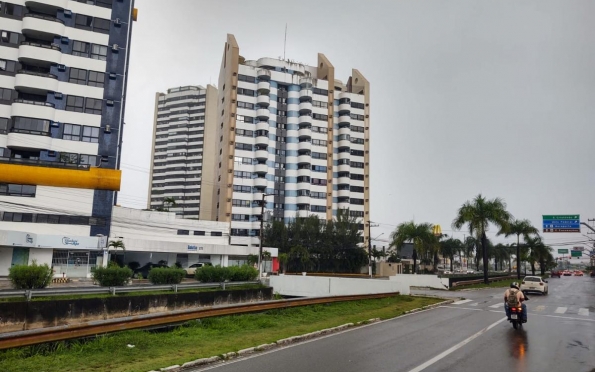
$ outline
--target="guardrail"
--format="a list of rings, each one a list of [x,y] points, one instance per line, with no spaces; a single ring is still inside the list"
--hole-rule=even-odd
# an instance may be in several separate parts
[[[98,322],[91,322],[78,325],[71,325],[17,332],[0,335],[0,350],[11,348],[86,337],[127,330],[143,328],[151,328],[173,324],[177,324],[192,320],[219,316],[258,312],[270,310],[329,303],[393,297],[400,294],[396,292],[375,294],[305,298],[280,300],[216,307],[211,307],[180,312],[155,314],[121,318]]]
[[[58,289],[54,288],[31,290],[10,290],[0,291],[0,298],[19,297],[24,297],[29,301],[34,297],[44,297],[68,295],[109,294],[115,295],[118,293],[123,293],[147,291],[172,291],[177,293],[180,290],[199,288],[222,288],[223,290],[227,287],[239,286],[253,284],[259,284],[259,281],[246,281],[242,282],[203,283],[188,283],[172,285],[153,285],[133,286],[111,287],[91,287],[69,288],[62,288]]]
[[[482,279],[476,279],[478,280],[460,281],[452,283],[452,287],[462,286],[466,285],[479,284],[484,282],[484,280]],[[505,280],[512,279],[516,278],[516,275],[510,275],[512,276],[508,276],[498,277],[488,278],[489,283]]]

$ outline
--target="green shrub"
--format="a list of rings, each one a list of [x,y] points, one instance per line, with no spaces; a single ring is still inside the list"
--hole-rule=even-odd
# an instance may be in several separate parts
[[[132,261],[134,262],[129,262],[127,265],[130,269],[134,271],[135,270],[139,268],[140,267],[140,263],[138,262]]]
[[[98,282],[100,286],[108,287],[117,286],[121,286],[125,285],[132,276],[133,272],[130,268],[126,267],[121,267],[114,265],[110,264],[107,268],[100,267],[96,267],[92,272],[94,280]]]
[[[16,289],[38,289],[47,287],[51,282],[53,275],[53,271],[47,264],[39,265],[37,263],[34,259],[31,265],[18,265],[12,266],[9,270],[9,278]]]
[[[154,284],[179,284],[185,276],[185,270],[175,267],[171,267],[163,268],[155,267],[150,270],[148,276],[149,281]]]
[[[258,275],[258,270],[249,265],[240,266],[222,267],[218,266],[205,266],[196,270],[195,276],[196,280],[206,283],[211,282],[222,282],[226,280],[234,282],[241,281],[248,281],[255,280]]]

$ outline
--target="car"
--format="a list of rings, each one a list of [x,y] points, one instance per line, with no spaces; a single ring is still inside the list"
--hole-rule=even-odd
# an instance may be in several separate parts
[[[591,270],[590,276],[594,278],[595,278],[595,270],[593,270],[592,272]]]
[[[185,269],[186,276],[194,276],[196,272],[197,269],[202,267],[205,266],[212,266],[212,264],[210,263],[196,263],[189,266],[189,267]]]
[[[161,268],[168,267],[167,265],[159,263],[152,263],[150,262],[135,270],[134,271],[133,277],[147,279],[148,277],[149,272],[151,269],[156,267]]]
[[[443,275],[450,275],[454,273],[448,270],[444,270],[446,271],[443,271]]]
[[[524,292],[538,292],[544,295],[548,295],[548,282],[544,280],[538,276],[526,276],[522,281],[519,289]]]
[[[551,277],[556,277],[560,278],[561,276],[561,272],[557,270],[552,270],[550,276]]]
[[[471,274],[475,273],[475,271],[470,269],[469,268],[466,272],[467,274]]]
[[[568,270],[564,270],[563,275],[564,276],[570,276],[572,275],[570,271]]]
[[[582,271],[578,270],[574,272],[574,276],[582,276],[584,275]]]

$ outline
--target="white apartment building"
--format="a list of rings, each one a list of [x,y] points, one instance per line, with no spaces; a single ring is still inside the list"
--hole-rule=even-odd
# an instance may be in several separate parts
[[[313,66],[272,58],[248,60],[241,56],[235,36],[228,35],[220,71],[216,134],[218,146],[214,184],[216,188],[212,209],[216,220],[231,222],[231,243],[241,245],[257,245],[262,216],[261,207],[264,193],[266,214],[286,222],[293,218],[314,215],[329,221],[342,209],[346,209],[361,222],[364,239],[367,244],[368,232],[364,227],[369,218],[369,136],[370,84],[360,72],[354,69],[346,82],[336,79],[334,67],[323,54],[318,54],[317,65]]]
[[[152,156],[148,209],[155,210],[166,210],[177,214],[185,218],[210,219],[211,210],[212,187],[201,187],[203,172],[209,181],[213,178],[214,167],[216,111],[217,89],[209,84],[206,88],[201,86],[186,86],[168,89],[167,93],[156,93]],[[206,200],[206,203],[201,203],[201,199]]]
[[[102,253],[96,250],[109,235],[112,207],[116,202],[121,180],[120,161],[132,22],[137,19],[133,0],[34,0],[9,0],[0,2],[0,276],[6,275],[11,265],[31,263],[35,258],[39,263],[95,265]]]

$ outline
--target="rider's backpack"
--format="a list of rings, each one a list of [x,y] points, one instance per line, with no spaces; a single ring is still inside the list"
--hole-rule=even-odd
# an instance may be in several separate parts
[[[511,289],[507,298],[507,303],[509,307],[515,307],[519,306],[519,303],[517,295],[518,291],[519,290],[513,289]]]

